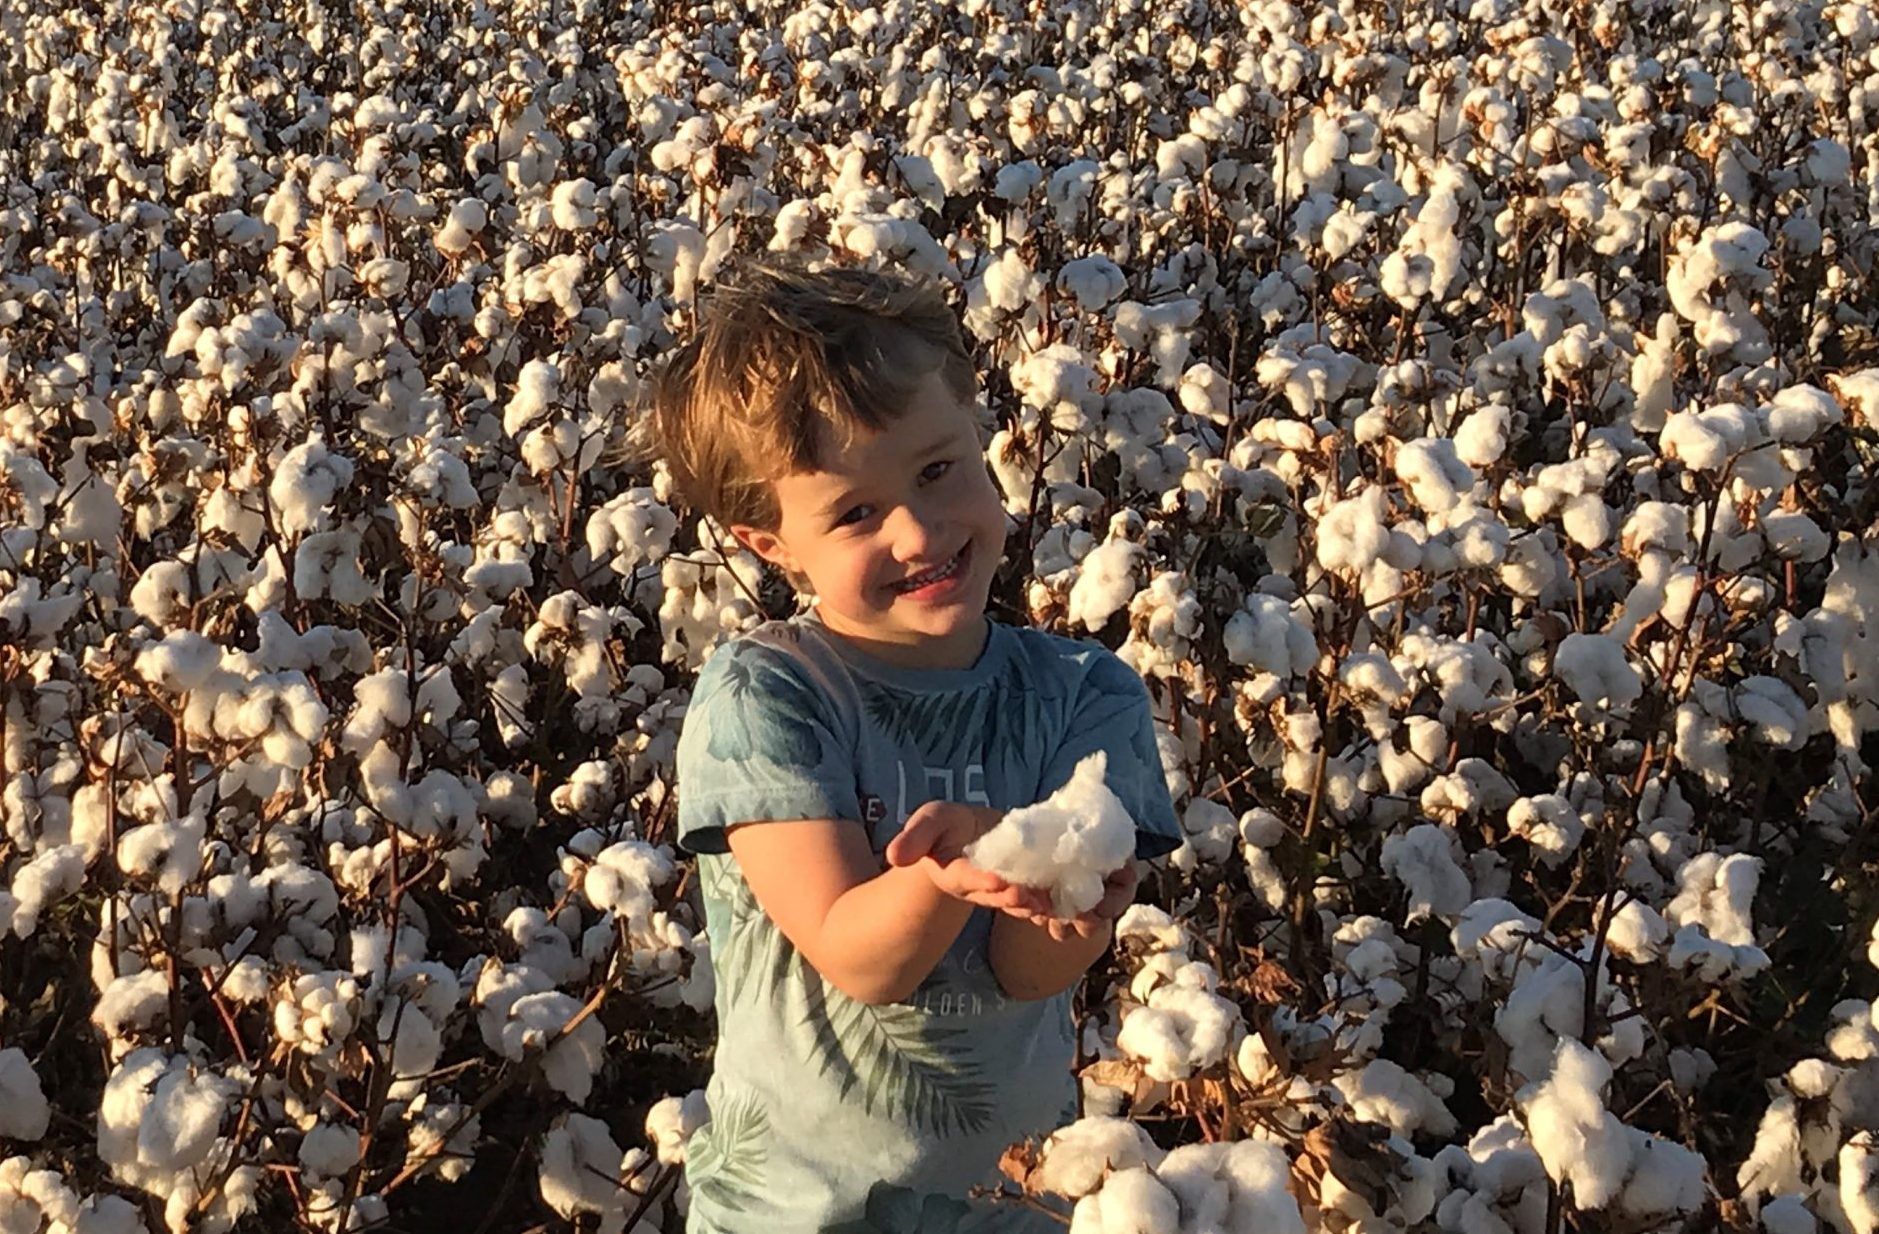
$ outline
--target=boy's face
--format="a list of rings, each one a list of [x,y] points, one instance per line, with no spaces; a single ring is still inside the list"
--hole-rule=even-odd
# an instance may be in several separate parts
[[[988,591],[1004,545],[1004,511],[984,461],[972,409],[954,398],[937,372],[928,373],[898,420],[879,433],[863,432],[846,451],[825,450],[816,470],[787,475],[774,483],[781,515],[776,532],[733,525],[736,538],[764,559],[808,579],[825,626],[881,659],[911,667],[954,668],[970,666],[982,648]]]

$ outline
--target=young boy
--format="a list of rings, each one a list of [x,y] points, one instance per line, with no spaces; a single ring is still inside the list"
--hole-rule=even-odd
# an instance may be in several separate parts
[[[653,429],[680,493],[815,600],[798,618],[769,623],[717,649],[700,674],[678,747],[679,843],[696,855],[717,979],[718,1044],[708,1093],[712,1117],[688,1148],[691,1234],[778,1234],[827,1229],[950,1229],[969,1189],[995,1183],[1005,1147],[1077,1116],[1071,996],[1137,888],[1133,866],[1112,877],[1098,909],[1072,922],[1049,918],[1047,897],[971,866],[961,850],[1007,810],[1046,798],[1090,751],[1107,750],[1108,782],[1138,821],[1138,857],[1160,856],[1179,841],[1141,680],[1104,647],[989,622],[984,611],[1005,538],[1005,516],[985,463],[976,415],[977,381],[953,314],[935,288],[882,274],[755,262],[710,302],[694,338],[673,357],[656,390]],[[1062,1229],[1033,1211],[1011,1206],[967,1216],[959,1230]]]

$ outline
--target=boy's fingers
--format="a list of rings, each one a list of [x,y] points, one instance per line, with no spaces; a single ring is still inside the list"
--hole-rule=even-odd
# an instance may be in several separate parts
[[[931,821],[932,815],[913,818],[902,830],[889,841],[884,854],[891,865],[899,866],[912,865],[931,852],[939,836],[939,828]]]

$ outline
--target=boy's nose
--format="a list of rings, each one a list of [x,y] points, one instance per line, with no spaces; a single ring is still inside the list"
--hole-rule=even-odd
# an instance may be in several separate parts
[[[931,564],[930,557],[937,546],[937,534],[941,521],[937,511],[922,508],[911,503],[897,507],[893,517],[893,550],[896,560],[905,563],[918,563]]]

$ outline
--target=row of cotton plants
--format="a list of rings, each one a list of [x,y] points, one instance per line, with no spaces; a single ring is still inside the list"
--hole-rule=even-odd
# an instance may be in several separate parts
[[[693,673],[721,640],[789,607],[787,590],[672,500],[663,473],[620,462],[655,367],[728,257],[765,249],[920,269],[949,283],[982,363],[992,466],[1012,520],[998,615],[1106,642],[1147,678],[1187,843],[1152,874],[1081,1000],[1086,1118],[1010,1155],[1009,1204],[1068,1201],[1075,1234],[1229,1231],[1879,1231],[1879,1027],[1870,732],[1879,725],[1879,340],[1874,339],[1879,18],[1869,0],[1769,4],[1515,1],[1083,3],[325,5],[316,0],[101,0],[0,14],[0,1231],[25,1234],[400,1228],[681,1230],[685,1140],[707,1117],[711,953],[672,834],[674,748]]]

